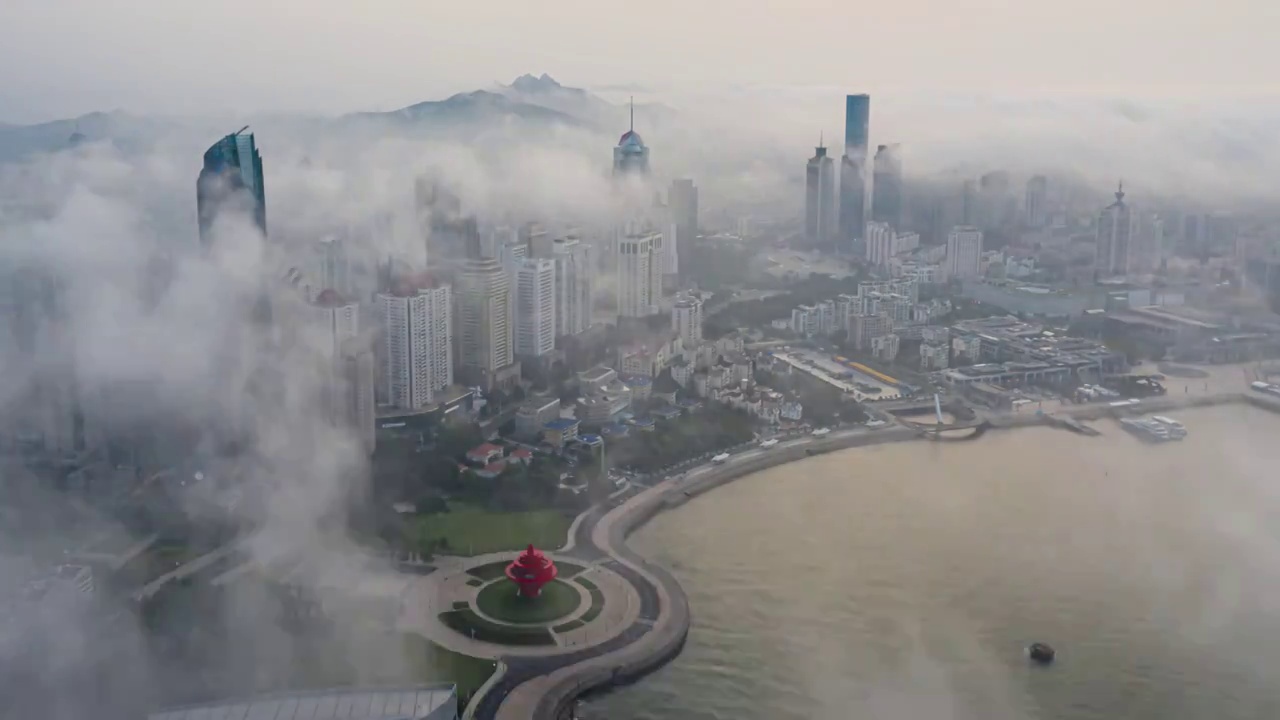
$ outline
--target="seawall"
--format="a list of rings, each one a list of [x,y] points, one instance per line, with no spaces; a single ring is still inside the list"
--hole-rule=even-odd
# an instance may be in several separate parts
[[[628,536],[662,511],[682,505],[690,499],[744,476],[815,455],[858,447],[925,439],[921,431],[899,426],[870,431],[862,429],[841,432],[794,447],[781,446],[744,461],[694,467],[680,477],[665,480],[607,513],[606,517],[612,521],[601,549],[616,560],[632,566],[661,586],[669,602],[651,631],[633,644],[611,654],[610,662],[602,665],[597,657],[564,669],[565,675],[545,689],[533,713],[534,720],[561,720],[575,700],[583,695],[635,681],[673,659],[681,651],[690,629],[691,615],[684,589],[667,570],[644,559],[626,545]],[[1087,405],[1060,409],[1053,414],[1088,420],[1163,412],[1190,407],[1203,407],[1242,402],[1280,414],[1280,400],[1251,393],[1223,393],[1211,395],[1150,398],[1135,406]],[[990,415],[990,430],[1051,424],[1049,417],[1028,412]],[[686,477],[698,470],[697,478]]]

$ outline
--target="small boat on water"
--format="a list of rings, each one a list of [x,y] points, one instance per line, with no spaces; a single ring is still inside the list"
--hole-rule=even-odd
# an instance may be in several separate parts
[[[1056,653],[1052,647],[1044,643],[1035,642],[1028,647],[1027,652],[1030,659],[1040,664],[1045,665],[1052,663],[1055,659]]]
[[[1169,418],[1158,416],[1149,419],[1141,418],[1122,418],[1120,422],[1122,427],[1145,441],[1158,443],[1181,440],[1186,437],[1187,431],[1183,425]]]

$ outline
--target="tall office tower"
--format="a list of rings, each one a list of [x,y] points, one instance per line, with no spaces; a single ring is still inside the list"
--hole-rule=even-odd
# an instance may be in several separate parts
[[[267,231],[262,159],[256,147],[253,133],[246,132],[247,127],[224,137],[206,151],[203,158],[203,166],[197,181],[197,202],[199,233],[202,245],[208,248],[213,241],[212,228],[218,214],[229,211],[239,211],[245,214],[265,237]]]
[[[682,294],[675,302],[672,309],[672,328],[682,340],[683,346],[686,350],[690,350],[700,345],[703,339],[703,308],[702,301],[696,297]]]
[[[590,247],[574,235],[556,239],[553,248],[555,271],[556,313],[556,336],[572,336],[584,332],[591,326],[593,306],[593,286],[594,268],[591,260]]]
[[[457,341],[457,362],[459,371],[468,374],[468,381],[486,387],[491,387],[496,371],[513,364],[513,328],[512,295],[509,276],[497,259],[489,257],[476,257],[464,262],[456,280],[455,314],[456,318],[454,329]]]
[[[536,357],[548,354],[555,350],[556,327],[556,311],[555,262],[547,258],[528,258],[521,261],[514,271],[515,301],[514,353],[522,357]]]
[[[510,274],[514,272],[526,258],[530,257],[529,246],[526,241],[521,241],[518,234],[514,233],[508,236],[496,233],[492,236],[497,259]],[[482,251],[481,256],[484,257],[488,256],[486,251]]]
[[[646,177],[649,173],[649,150],[638,133],[634,129],[634,102],[632,102],[630,112],[630,126],[628,131],[621,136],[617,145],[613,151],[613,177]]]
[[[362,339],[356,338],[346,342],[340,350],[340,371],[343,391],[342,404],[346,421],[355,431],[366,453],[371,455],[376,445],[376,413],[375,370],[376,356],[369,344]]]
[[[865,229],[866,215],[867,163],[870,99],[868,94],[846,96],[846,109],[844,151],[841,161],[840,180],[840,205],[838,251],[851,252],[854,241],[859,239]]]
[[[1094,269],[1100,277],[1123,275],[1132,271],[1131,265],[1136,227],[1135,223],[1136,219],[1129,205],[1124,202],[1124,195],[1122,182],[1115,194],[1115,202],[1103,209],[1099,216],[1097,228]]]
[[[1162,218],[1157,215],[1141,216],[1135,220],[1134,232],[1131,241],[1129,273],[1146,274],[1154,272],[1161,262],[1164,242],[1164,224]]]
[[[415,204],[420,230],[424,239],[425,262],[435,268],[462,259],[467,255],[468,230],[460,198],[437,182],[425,177],[418,177],[415,182]]]
[[[811,246],[825,245],[831,241],[836,230],[836,200],[834,162],[829,156],[820,134],[820,143],[815,148],[815,155],[807,161],[806,169],[805,212],[805,231],[807,244]]]
[[[405,409],[418,409],[429,406],[434,400],[435,394],[453,383],[452,337],[452,294],[450,286],[425,278],[402,279],[391,293],[379,294],[378,301],[382,315],[384,374],[387,401],[394,406]]]
[[[980,221],[980,199],[978,181],[974,179],[967,179],[963,181],[961,203],[961,221],[964,226],[977,226]]]
[[[553,251],[553,238],[540,224],[530,222],[521,227],[517,234],[518,243],[526,246],[526,257],[550,258]]]
[[[976,227],[968,226],[956,226],[949,234],[947,244],[946,266],[948,279],[977,279],[981,273],[981,261],[983,238],[983,232]]]
[[[872,221],[886,223],[895,230],[901,229],[903,218],[903,171],[900,144],[879,145],[873,163],[872,210]]]
[[[668,250],[674,250],[673,254],[676,258],[674,265],[678,273],[687,277],[692,269],[691,260],[698,228],[698,189],[691,179],[682,178],[673,180],[669,192],[668,202],[670,209],[674,234]]]
[[[645,317],[659,312],[662,283],[662,233],[650,230],[628,232],[620,239],[617,263],[617,306],[619,317]]]
[[[1017,200],[1012,190],[1011,179],[1008,171],[998,170],[983,174],[979,179],[979,195],[978,228],[997,228],[1006,226],[1015,222],[1017,218]]]
[[[869,265],[879,268],[887,268],[895,251],[896,233],[889,223],[881,222],[872,222],[867,224],[867,228],[865,232],[865,259]]]
[[[313,298],[321,291],[329,289],[344,297],[351,297],[353,288],[350,270],[350,261],[345,250],[345,244],[341,238],[331,237],[320,241],[313,246],[310,267],[303,273],[308,289],[308,296]]]
[[[1048,185],[1046,176],[1040,175],[1035,175],[1027,181],[1024,205],[1024,223],[1029,228],[1038,229],[1046,226],[1047,210],[1047,191]]]
[[[310,319],[307,343],[314,349],[330,360],[338,357],[342,345],[359,334],[359,305],[347,299],[333,289],[325,289],[319,293],[309,307]]]
[[[681,250],[679,232],[674,220],[665,223],[663,242],[662,272],[664,276],[673,276],[678,280],[680,269],[679,254]]]

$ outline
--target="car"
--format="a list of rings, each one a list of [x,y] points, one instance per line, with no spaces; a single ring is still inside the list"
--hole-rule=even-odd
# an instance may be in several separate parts
[[[768,449],[773,447],[778,444],[778,439],[767,439],[760,443],[760,447],[764,449]]]
[[[823,427],[813,430],[811,435],[820,437],[829,434],[830,428]]]

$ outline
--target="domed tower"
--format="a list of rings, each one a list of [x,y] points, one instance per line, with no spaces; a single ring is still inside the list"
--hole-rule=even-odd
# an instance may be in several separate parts
[[[647,176],[649,172],[649,150],[638,133],[634,129],[634,103],[632,99],[630,111],[630,128],[620,138],[613,152],[613,173],[615,177],[629,175]]]

